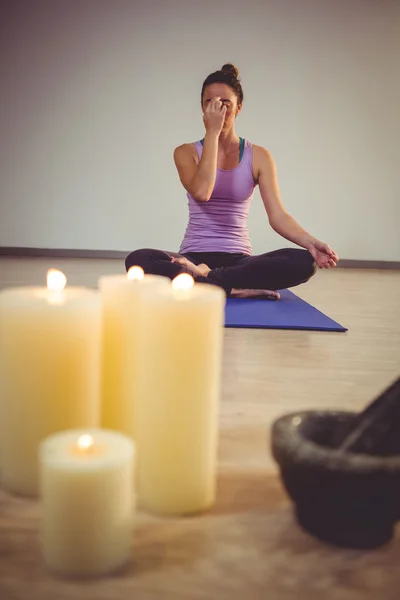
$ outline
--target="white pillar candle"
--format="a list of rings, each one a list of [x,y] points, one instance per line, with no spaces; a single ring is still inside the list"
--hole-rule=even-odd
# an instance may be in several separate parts
[[[137,378],[136,368],[141,352],[138,334],[139,312],[138,301],[143,288],[148,288],[155,294],[158,287],[170,285],[170,280],[164,277],[145,275],[141,267],[131,267],[127,275],[112,275],[102,276],[99,280],[99,287],[102,299],[102,375],[101,398],[101,426],[105,428],[120,431],[134,438],[134,410]]]
[[[176,515],[195,513],[209,508],[215,501],[217,461],[217,435],[220,389],[221,358],[223,335],[225,295],[222,289],[208,284],[194,284],[190,275],[181,274],[167,288],[159,289],[156,294],[146,293],[142,298],[140,337],[141,346],[137,364],[137,374],[140,387],[136,410],[136,439],[138,458],[138,474],[137,483],[138,499],[141,508],[161,514]]]
[[[42,507],[41,528],[41,544],[43,560],[49,569],[62,575],[79,576],[105,575],[120,569],[129,561],[131,553],[133,517],[135,504],[134,489],[134,445],[131,439],[117,432],[98,430],[65,431],[49,437],[40,445],[40,464]]]
[[[69,286],[64,289],[66,278],[60,271],[49,270],[47,288],[24,287],[4,290],[0,294],[0,461],[2,486],[10,492],[31,496],[38,495],[38,446],[41,440],[52,433],[68,428],[95,427],[99,425],[100,391],[101,300],[99,293],[93,290]]]

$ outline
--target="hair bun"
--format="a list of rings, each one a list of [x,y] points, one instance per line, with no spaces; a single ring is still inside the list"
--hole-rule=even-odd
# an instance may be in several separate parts
[[[238,68],[234,65],[230,63],[227,63],[226,65],[225,63],[221,69],[221,71],[229,73],[233,75],[237,78],[238,78],[239,72]]]

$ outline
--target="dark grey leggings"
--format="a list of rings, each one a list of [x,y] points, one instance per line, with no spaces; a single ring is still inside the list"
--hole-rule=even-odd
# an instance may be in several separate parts
[[[135,265],[142,267],[145,273],[164,276],[173,279],[182,272],[187,272],[186,268],[176,263],[171,263],[171,257],[183,256],[197,265],[203,263],[207,264],[212,269],[207,277],[195,276],[195,281],[221,286],[229,296],[233,288],[242,289],[257,289],[280,290],[296,286],[306,282],[312,277],[316,270],[314,260],[310,253],[306,250],[294,248],[287,248],[255,256],[216,252],[178,254],[154,249],[139,249],[129,254],[125,261],[126,270]]]

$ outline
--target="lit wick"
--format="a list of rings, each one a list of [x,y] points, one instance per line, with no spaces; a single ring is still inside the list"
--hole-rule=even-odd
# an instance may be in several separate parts
[[[55,269],[49,269],[47,273],[47,287],[49,291],[57,293],[61,293],[65,287],[67,280],[66,276],[60,271]]]
[[[94,442],[94,441],[91,435],[87,434],[83,434],[78,438],[77,443],[78,449],[83,452],[87,451],[93,446]]]
[[[132,280],[133,281],[139,281],[143,279],[144,277],[144,270],[139,266],[132,266],[128,271],[127,275],[128,279]]]
[[[192,288],[194,284],[194,280],[192,276],[190,274],[186,273],[182,273],[176,277],[172,282],[172,288],[175,290],[188,290]]]
[[[54,305],[63,303],[63,291],[65,287],[67,282],[67,278],[61,271],[54,269],[49,269],[47,273],[47,289],[49,293],[48,298],[49,304],[54,304]]]

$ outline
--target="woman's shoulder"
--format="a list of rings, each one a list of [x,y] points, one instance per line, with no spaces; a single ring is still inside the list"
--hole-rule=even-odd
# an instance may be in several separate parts
[[[255,153],[261,156],[271,155],[271,153],[266,147],[253,143],[251,143],[252,148]]]
[[[272,153],[270,150],[263,146],[255,144],[252,144],[253,156],[253,160],[258,164],[268,163],[272,163],[274,161]]]
[[[250,140],[246,139],[248,138],[243,138],[243,139],[245,146],[251,148],[251,149],[253,153],[253,157],[260,158],[261,160],[265,160],[271,158],[272,154],[270,150],[263,146],[255,143]]]
[[[174,149],[174,156],[175,160],[180,157],[191,157],[197,160],[198,158],[199,151],[201,148],[201,141],[186,143],[184,143],[178,146]]]
[[[174,149],[173,156],[176,165],[182,163],[186,163],[194,161],[197,165],[199,161],[199,150],[198,146],[200,142],[191,143],[184,143],[178,146]]]
[[[265,147],[254,143],[252,145],[252,163],[253,177],[257,183],[261,172],[270,172],[274,167],[274,160],[271,151]]]
[[[175,148],[175,150],[180,149],[189,150],[187,149],[192,149],[197,146],[201,144],[203,140],[202,140],[198,139],[200,140],[189,142],[185,142],[179,145]]]

